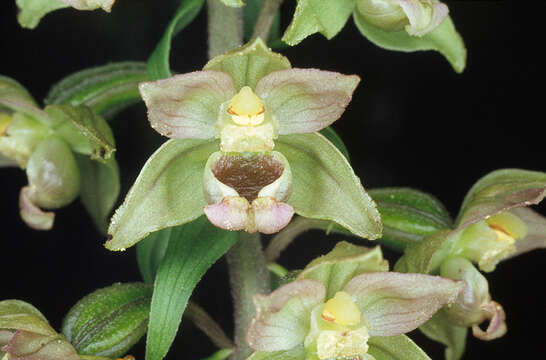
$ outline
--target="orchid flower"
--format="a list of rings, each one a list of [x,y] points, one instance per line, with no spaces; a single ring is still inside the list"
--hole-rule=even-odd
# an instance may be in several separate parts
[[[388,263],[383,259],[380,248],[368,249],[340,241],[330,253],[313,261],[297,276],[296,280],[280,287],[269,295],[254,295],[256,314],[248,329],[247,342],[255,351],[248,360],[267,359],[316,360],[343,359],[360,359],[373,360],[381,354],[381,348],[387,348],[402,358],[429,359],[411,340],[403,335],[425,322],[444,305],[454,302],[464,283],[435,276],[419,274],[405,274],[388,272]]]
[[[295,212],[307,217],[332,220],[361,237],[377,238],[382,230],[378,212],[345,158],[338,149],[317,131],[329,126],[342,115],[360,79],[356,76],[312,69],[292,69],[286,58],[267,49],[261,39],[257,40],[231,53],[214,58],[200,71],[179,75],[166,79],[140,84],[140,91],[148,109],[148,117],[152,127],[161,134],[171,138],[149,158],[125,201],[112,218],[109,233],[111,238],[105,246],[114,250],[120,250],[132,245],[151,232],[192,221],[203,214],[216,226],[227,230],[243,230],[249,232],[275,233],[287,225]]]

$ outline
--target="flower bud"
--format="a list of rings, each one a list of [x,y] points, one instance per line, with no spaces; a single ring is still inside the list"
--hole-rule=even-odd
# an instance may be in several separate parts
[[[471,262],[461,257],[450,258],[443,262],[441,266],[441,276],[457,280],[462,280],[466,283],[463,290],[459,295],[455,303],[448,305],[444,308],[445,313],[450,321],[460,326],[472,326],[474,336],[484,340],[490,340],[503,336],[506,332],[505,316],[502,307],[491,299],[487,280],[474,266]],[[490,322],[486,332],[480,329],[479,324],[488,319]]]
[[[365,20],[374,25],[386,31],[400,31],[405,29],[409,35],[416,36],[422,36],[430,32],[442,23],[448,14],[448,9],[446,5],[441,3],[437,0],[357,0],[357,9]]]
[[[31,192],[29,195],[31,201],[38,206],[47,209],[55,209],[66,205],[73,201],[79,194],[80,182],[79,171],[75,159],[71,150],[67,143],[57,137],[52,137],[45,140],[38,145],[29,160],[26,169]]]

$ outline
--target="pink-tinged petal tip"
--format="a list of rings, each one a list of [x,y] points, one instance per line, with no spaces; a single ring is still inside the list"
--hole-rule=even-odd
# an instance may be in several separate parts
[[[205,206],[204,213],[212,224],[220,228],[231,231],[246,230],[248,231],[248,213],[250,206],[247,200],[241,197],[224,197],[220,203]]]
[[[273,198],[269,197],[262,197],[255,199],[252,203],[252,207],[254,214],[255,225],[257,230],[258,231],[265,234],[272,234],[278,232],[288,225],[294,214],[294,210],[293,207],[287,204],[278,202]]]
[[[494,301],[491,301],[481,306],[484,314],[485,314],[489,320],[489,325],[485,331],[480,328],[479,325],[474,325],[472,328],[473,335],[477,338],[486,341],[496,339],[501,337],[507,332],[507,328],[505,320],[506,318],[505,313],[501,305]]]

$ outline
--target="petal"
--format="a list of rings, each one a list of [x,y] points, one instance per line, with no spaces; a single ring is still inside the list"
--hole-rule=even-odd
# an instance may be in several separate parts
[[[432,0],[430,4],[426,3],[424,4],[419,0],[395,0],[394,2],[398,4],[404,11],[408,18],[410,23],[406,28],[408,33],[413,36],[422,36],[432,31],[442,23],[449,14],[449,10],[446,5],[436,0]]]
[[[227,74],[216,71],[199,71],[175,76],[170,78],[153,82],[145,82],[138,85],[141,95],[148,109],[148,117],[152,127],[161,134],[168,137],[181,139],[190,138],[208,139],[214,137],[216,130],[215,125],[218,119],[221,104],[232,98],[236,94],[232,78]]]
[[[311,309],[324,301],[325,289],[321,283],[313,280],[298,280],[282,286],[269,295],[255,295],[253,299],[256,310],[256,317],[251,321],[247,335],[247,342],[250,347],[258,351],[271,351],[288,350],[302,343],[309,330]]]
[[[332,220],[358,236],[371,239],[375,239],[381,236],[382,227],[379,214],[373,201],[363,188],[359,178],[355,174],[343,154],[323,136],[317,133],[310,134],[298,134],[281,136],[276,142],[276,149],[288,159],[291,168],[293,181],[293,192],[287,203],[294,207],[296,213],[305,217],[315,219]]]
[[[270,197],[275,199],[278,201],[284,201],[288,199],[291,194],[293,189],[292,182],[292,174],[290,165],[288,161],[285,156],[281,152],[274,151],[270,153],[273,158],[281,163],[283,167],[282,175],[272,183],[262,188],[258,193],[258,197]]]
[[[369,322],[370,336],[394,336],[408,332],[418,327],[432,317],[434,313],[446,304],[453,303],[464,286],[464,282],[458,282],[436,276],[417,274],[406,274],[391,272],[387,273],[371,273],[359,275],[351,280],[343,290],[353,296],[364,318]]]
[[[214,141],[187,139],[183,140],[170,140],[166,142],[149,158],[122,204],[116,211],[112,219],[108,230],[109,240],[105,245],[110,250],[122,250],[135,244],[151,232],[160,230],[167,227],[184,224],[197,218],[203,214],[203,207],[207,205],[203,193],[203,174],[206,162],[212,153],[218,149],[218,143]]]
[[[477,181],[469,191],[465,198],[456,222],[458,232],[474,223],[485,219],[493,215],[516,208],[540,203],[546,195],[546,173],[540,172],[517,169],[502,169],[491,172]]]
[[[445,314],[444,310],[442,309],[435,314],[429,321],[419,327],[422,333],[429,338],[433,340],[441,343],[446,346],[445,353],[445,360],[460,360],[465,350],[467,333],[468,328],[464,326],[458,326],[449,321]]]
[[[19,200],[20,213],[21,217],[26,224],[30,227],[36,230],[48,230],[52,229],[55,215],[53,212],[46,212],[42,211],[39,207],[35,205],[31,199],[36,190],[31,187],[27,186],[22,188],[20,193]]]
[[[246,230],[249,228],[248,214],[249,208],[249,203],[245,198],[233,196],[224,198],[220,203],[209,205],[204,207],[204,213],[212,224],[220,228],[231,231]]]
[[[484,304],[482,308],[484,313],[486,314],[490,322],[485,332],[478,325],[472,326],[472,331],[474,336],[482,340],[491,340],[502,337],[507,331],[507,327],[505,321],[505,313],[501,305],[494,301]]]
[[[110,12],[115,0],[60,0],[65,3],[79,10],[93,10],[101,8],[105,11]]]
[[[334,249],[327,254],[316,259],[309,263],[302,272],[298,275],[297,279],[310,279],[322,282],[327,289],[326,298],[330,299],[348,283],[352,278],[363,273],[388,271],[389,266],[387,260],[384,259],[380,247],[369,248],[361,246],[357,246],[347,242],[343,241],[337,243]]]
[[[66,360],[81,360],[72,345],[67,341],[62,339],[62,335],[42,335],[24,331],[17,331],[6,346],[1,350],[7,352],[10,360],[57,360],[61,359]]]
[[[515,244],[516,248],[516,252],[510,255],[509,257],[513,257],[532,250],[540,248],[546,248],[546,218],[538,213],[528,208],[517,208],[510,211],[520,218],[527,225],[527,234],[524,238],[516,240]]]
[[[205,198],[208,204],[216,204],[222,201],[223,198],[228,197],[235,197],[239,196],[238,192],[234,189],[218,180],[214,174],[212,170],[215,165],[224,155],[223,153],[219,152],[214,152],[209,158],[205,166],[205,170],[203,176],[203,185]]]
[[[254,215],[254,220],[257,232],[258,231],[265,234],[272,234],[279,231],[288,225],[294,213],[293,207],[287,204],[281,202],[277,202],[273,197],[259,197],[252,202],[252,208]]]
[[[352,94],[361,79],[355,75],[344,75],[339,73],[312,69],[290,69],[273,72],[262,79],[258,82],[255,90],[271,111],[278,126],[279,135],[295,133],[308,133],[318,131],[328,126],[340,117],[352,98]]]

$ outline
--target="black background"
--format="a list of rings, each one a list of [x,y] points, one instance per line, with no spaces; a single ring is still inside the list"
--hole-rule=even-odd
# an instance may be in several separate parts
[[[350,152],[353,166],[366,187],[409,186],[429,192],[440,198],[455,217],[465,193],[478,178],[497,168],[514,167],[544,171],[544,60],[539,53],[544,46],[543,15],[546,9],[544,2],[502,1],[448,1],[455,24],[465,40],[469,53],[467,69],[462,75],[456,74],[439,54],[432,52],[406,54],[382,50],[363,38],[350,20],[344,30],[330,42],[316,34],[296,47],[282,51],[296,67],[311,67],[358,74],[363,78],[346,113],[334,126],[343,138]],[[1,268],[0,299],[17,298],[35,304],[58,329],[63,315],[81,297],[96,289],[113,283],[140,280],[133,249],[120,253],[111,253],[101,246],[104,240],[95,230],[79,201],[58,211],[54,229],[48,233],[29,230],[18,217],[18,190],[26,184],[25,173],[19,169],[0,169]],[[82,12],[66,9],[48,15],[34,31],[22,30],[16,22],[15,0],[3,0],[0,6],[0,73],[16,79],[26,86],[37,99],[43,99],[52,84],[72,72],[112,61],[145,60],[154,47],[177,4],[175,0],[119,0],[110,16],[100,11]],[[500,340],[483,342],[470,338],[465,359],[491,358],[504,360],[516,351],[521,357],[543,358],[545,354],[545,310],[544,251],[536,251],[502,263],[489,277],[492,295],[506,309],[509,332]],[[123,112],[112,124],[117,139],[124,194],[135,178],[145,160],[164,139],[150,129],[145,116],[145,107],[141,103]],[[229,331],[231,322],[231,306],[224,260],[209,270],[193,296]],[[198,70],[206,61],[206,17],[204,12],[174,41],[172,67],[181,73]],[[282,257],[281,262],[288,267],[297,268],[333,247],[335,239],[312,231],[296,241]],[[184,324],[169,359],[199,359],[213,352],[209,341],[190,324]],[[416,333],[414,338],[435,359],[442,359],[442,347],[431,343]],[[287,0],[283,8],[285,26],[295,3]],[[139,360],[144,357],[142,343],[133,352]],[[394,260],[397,255],[386,251],[389,257]],[[546,214],[543,204],[538,210]]]

